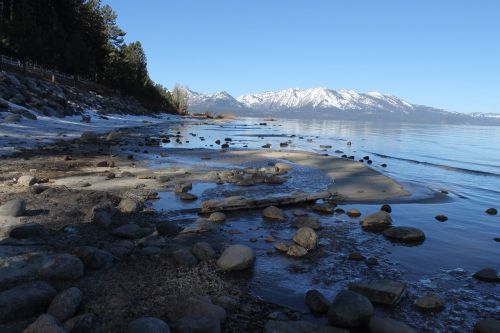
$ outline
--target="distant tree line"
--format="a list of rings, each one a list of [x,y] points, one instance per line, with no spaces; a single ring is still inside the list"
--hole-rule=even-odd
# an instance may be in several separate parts
[[[101,4],[101,0],[1,0],[4,11],[0,17],[0,52],[19,59],[24,63],[31,61],[50,69],[54,69],[74,75],[75,79],[79,76],[83,76],[137,98],[147,106],[166,111],[176,111],[177,106],[171,95],[163,86],[156,84],[149,78],[145,53],[140,42],[124,43],[125,32],[116,24],[117,15],[110,6]]]

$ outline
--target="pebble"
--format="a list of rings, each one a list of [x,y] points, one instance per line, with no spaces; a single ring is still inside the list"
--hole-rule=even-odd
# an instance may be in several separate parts
[[[419,298],[415,301],[415,305],[420,309],[424,311],[440,311],[444,308],[445,304],[444,300],[442,298],[437,295],[432,293],[429,293]]]
[[[490,208],[486,210],[486,213],[490,215],[497,215],[498,212],[497,209],[493,208]]]

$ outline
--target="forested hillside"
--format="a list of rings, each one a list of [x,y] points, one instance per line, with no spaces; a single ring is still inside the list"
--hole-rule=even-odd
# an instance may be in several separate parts
[[[148,76],[146,56],[140,41],[126,43],[124,39],[125,33],[116,23],[117,15],[110,6],[101,4],[100,0],[3,0],[0,7],[2,11],[0,21],[0,53],[19,59],[24,63],[33,62],[44,67],[74,75],[76,81],[80,76],[135,97],[148,107],[169,112],[175,111],[170,93],[162,86],[153,82]]]

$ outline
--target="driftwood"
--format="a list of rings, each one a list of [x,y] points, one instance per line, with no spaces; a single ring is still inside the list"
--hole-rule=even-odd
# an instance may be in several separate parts
[[[246,198],[239,196],[230,197],[220,200],[207,200],[202,202],[201,209],[201,213],[210,213],[218,211],[226,211],[257,208],[272,206],[279,206],[296,204],[310,202],[314,202],[320,199],[328,199],[332,197],[332,193],[327,191],[326,191],[311,193],[299,192],[278,196],[273,196],[261,198]]]

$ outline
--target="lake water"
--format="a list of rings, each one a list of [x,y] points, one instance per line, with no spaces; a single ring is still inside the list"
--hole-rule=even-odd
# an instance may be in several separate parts
[[[373,162],[371,167],[404,184],[414,195],[408,199],[390,201],[394,225],[415,226],[426,233],[426,241],[418,246],[406,246],[391,244],[381,236],[361,231],[357,221],[344,217],[321,217],[321,225],[332,226],[333,236],[324,240],[331,245],[329,254],[311,264],[296,264],[281,256],[258,260],[253,279],[253,288],[257,296],[304,310],[303,297],[305,291],[314,287],[331,297],[349,281],[368,277],[392,275],[409,283],[411,292],[417,295],[427,291],[438,291],[453,305],[440,315],[425,319],[429,326],[422,331],[440,331],[459,332],[462,325],[471,326],[478,316],[500,313],[500,287],[475,281],[469,277],[476,271],[487,266],[500,270],[500,242],[493,239],[500,236],[500,215],[492,216],[485,213],[486,208],[494,207],[500,210],[500,127],[349,122],[329,120],[288,120],[266,121],[249,118],[225,123],[197,122],[179,125],[177,129],[184,137],[182,144],[171,142],[166,147],[193,147],[218,148],[214,140],[231,137],[231,148],[258,148],[269,142],[274,149],[280,149],[279,144],[287,141],[289,145],[285,149],[299,149],[340,156],[339,150],[348,155],[354,155],[357,161],[368,154]],[[382,258],[382,270],[368,272],[358,266],[347,267],[342,259],[352,249]],[[258,230],[259,214],[240,216],[235,214],[232,225],[243,223]],[[408,304],[395,316],[415,324],[422,320]],[[384,201],[368,204],[349,204],[342,208],[357,207],[364,215],[376,211]],[[271,227],[266,231],[278,237],[291,238],[291,231]],[[447,222],[437,222],[434,217],[442,213],[449,218]],[[249,233],[236,237],[239,241],[248,243]],[[263,255],[267,247],[249,244]],[[447,320],[448,330],[440,330],[438,326]],[[332,145],[331,149],[321,149],[319,145]],[[467,301],[460,300],[466,293]]]

